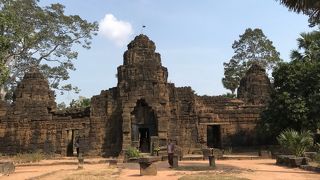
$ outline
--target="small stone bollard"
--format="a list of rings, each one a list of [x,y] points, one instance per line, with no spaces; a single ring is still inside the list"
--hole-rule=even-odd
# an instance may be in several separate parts
[[[209,166],[211,167],[215,167],[216,166],[215,161],[215,156],[211,155],[208,156],[209,162]]]
[[[79,152],[78,161],[78,169],[83,169],[84,159],[81,152],[80,154]]]
[[[177,168],[178,166],[179,157],[177,155],[173,155],[173,165],[172,166],[173,168]]]
[[[267,158],[267,159],[272,157],[271,152],[267,150],[259,150],[258,155],[262,158]]]
[[[150,158],[141,158],[139,159],[140,171],[140,175],[143,176],[156,176],[157,174],[157,168],[155,162],[160,160],[160,158],[154,158],[148,157]]]
[[[15,171],[15,167],[13,163],[14,162],[0,162],[0,177],[2,173],[2,175],[6,175],[9,176],[9,174],[13,173]]]

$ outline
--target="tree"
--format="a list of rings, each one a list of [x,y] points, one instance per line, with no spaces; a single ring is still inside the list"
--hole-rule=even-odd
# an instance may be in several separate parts
[[[291,56],[293,58],[291,62],[287,63],[283,63],[273,72],[274,82],[274,91],[271,97],[271,101],[269,105],[262,115],[260,126],[263,133],[267,135],[271,138],[275,138],[279,133],[287,128],[290,128],[299,131],[309,130],[315,133],[320,127],[320,118],[318,114],[320,111],[320,64],[319,58],[320,49],[312,46],[320,42],[320,36],[314,36],[314,31],[312,34],[313,39],[309,37],[305,39],[298,38],[299,46],[302,52],[294,51]],[[309,42],[307,43],[299,43],[302,42]]]
[[[72,99],[72,101],[70,103],[69,108],[83,108],[90,107],[91,105],[91,100],[92,99],[81,96],[79,96],[79,99],[77,100]]]
[[[319,61],[320,59],[320,32],[318,31],[313,31],[309,33],[301,33],[300,35],[301,37],[297,39],[298,43],[298,49],[291,52],[291,58],[292,60],[303,61]],[[302,51],[302,52],[299,51],[303,50]]]
[[[256,62],[264,68],[270,70],[272,70],[281,60],[279,56],[281,53],[277,52],[271,41],[265,36],[261,29],[253,29],[249,28],[245,30],[245,33],[239,36],[240,38],[239,40],[234,42],[232,46],[235,53],[228,63],[224,63],[224,78],[221,80],[225,88],[231,90],[233,95],[235,91],[238,88],[240,81],[253,62]]]
[[[289,8],[289,10],[299,13],[301,13],[301,12],[309,16],[310,27],[320,23],[320,1],[318,0],[278,0],[276,1],[280,1],[280,3]]]
[[[222,97],[231,98],[236,98],[236,95],[231,93],[226,93],[221,95]]]
[[[96,34],[98,27],[96,22],[92,23],[82,19],[77,15],[64,15],[64,6],[60,4],[52,4],[46,7],[40,7],[37,0],[0,0],[0,45],[5,44],[5,48],[0,49],[0,56],[2,64],[9,73],[7,78],[1,85],[1,96],[3,99],[8,89],[16,86],[16,82],[20,80],[28,69],[32,66],[37,66],[48,79],[52,88],[59,90],[68,90],[75,89],[70,84],[64,85],[60,83],[69,78],[69,70],[76,70],[72,62],[77,58],[78,54],[74,49],[75,45],[79,45],[86,49],[90,48],[92,36]]]
[[[57,104],[57,109],[61,111],[66,110],[66,108],[67,108],[65,103],[64,102],[60,102],[62,103]]]

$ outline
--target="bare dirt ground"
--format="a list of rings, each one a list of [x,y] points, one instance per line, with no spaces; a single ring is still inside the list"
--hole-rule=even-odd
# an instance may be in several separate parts
[[[320,180],[320,174],[302,170],[297,168],[289,168],[277,166],[275,164],[275,160],[270,159],[262,160],[216,160],[217,168],[215,169],[208,168],[208,161],[180,161],[178,169],[169,169],[167,162],[157,162],[158,172],[158,176],[140,176],[139,164],[135,163],[119,164],[117,168],[110,168],[106,163],[97,163],[104,159],[88,160],[92,164],[85,164],[83,170],[77,170],[76,159],[70,159],[68,160],[45,160],[36,165],[28,166],[18,166],[15,173],[8,176],[4,176],[0,177],[0,180],[39,179],[44,180],[58,179],[71,180],[75,180],[94,179],[92,180],[108,179],[149,180],[175,180],[190,175],[205,175],[210,177],[214,177],[218,175],[244,178],[256,180]]]

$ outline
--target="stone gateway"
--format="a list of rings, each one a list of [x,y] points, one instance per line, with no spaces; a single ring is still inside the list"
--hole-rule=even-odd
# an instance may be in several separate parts
[[[116,156],[129,147],[136,147],[142,152],[147,153],[160,146],[166,146],[169,139],[174,140],[184,153],[191,153],[205,146],[217,148],[222,148],[226,146],[243,146],[255,144],[255,135],[254,131],[261,112],[264,108],[270,95],[271,89],[270,82],[264,70],[256,65],[252,66],[241,82],[237,98],[230,98],[219,96],[199,96],[189,87],[177,87],[172,83],[168,83],[168,69],[162,66],[160,54],[155,52],[156,48],[154,42],[144,35],[140,35],[128,44],[128,49],[124,54],[123,65],[119,66],[117,76],[118,82],[116,87],[101,91],[100,95],[93,96],[91,100],[91,107],[73,112],[61,112],[57,111],[53,92],[49,89],[48,82],[36,67],[27,72],[15,91],[13,104],[0,103],[0,153],[7,154],[13,154],[23,152],[41,151],[51,153],[56,153],[66,156],[73,155],[75,150],[75,142],[79,137],[80,152],[89,155]]]

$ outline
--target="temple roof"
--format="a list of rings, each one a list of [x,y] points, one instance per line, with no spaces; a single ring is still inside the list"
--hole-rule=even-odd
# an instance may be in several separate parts
[[[133,41],[130,42],[127,46],[129,50],[132,49],[149,49],[155,51],[156,47],[155,48],[155,43],[148,38],[148,36],[141,34],[137,36],[136,36]]]

